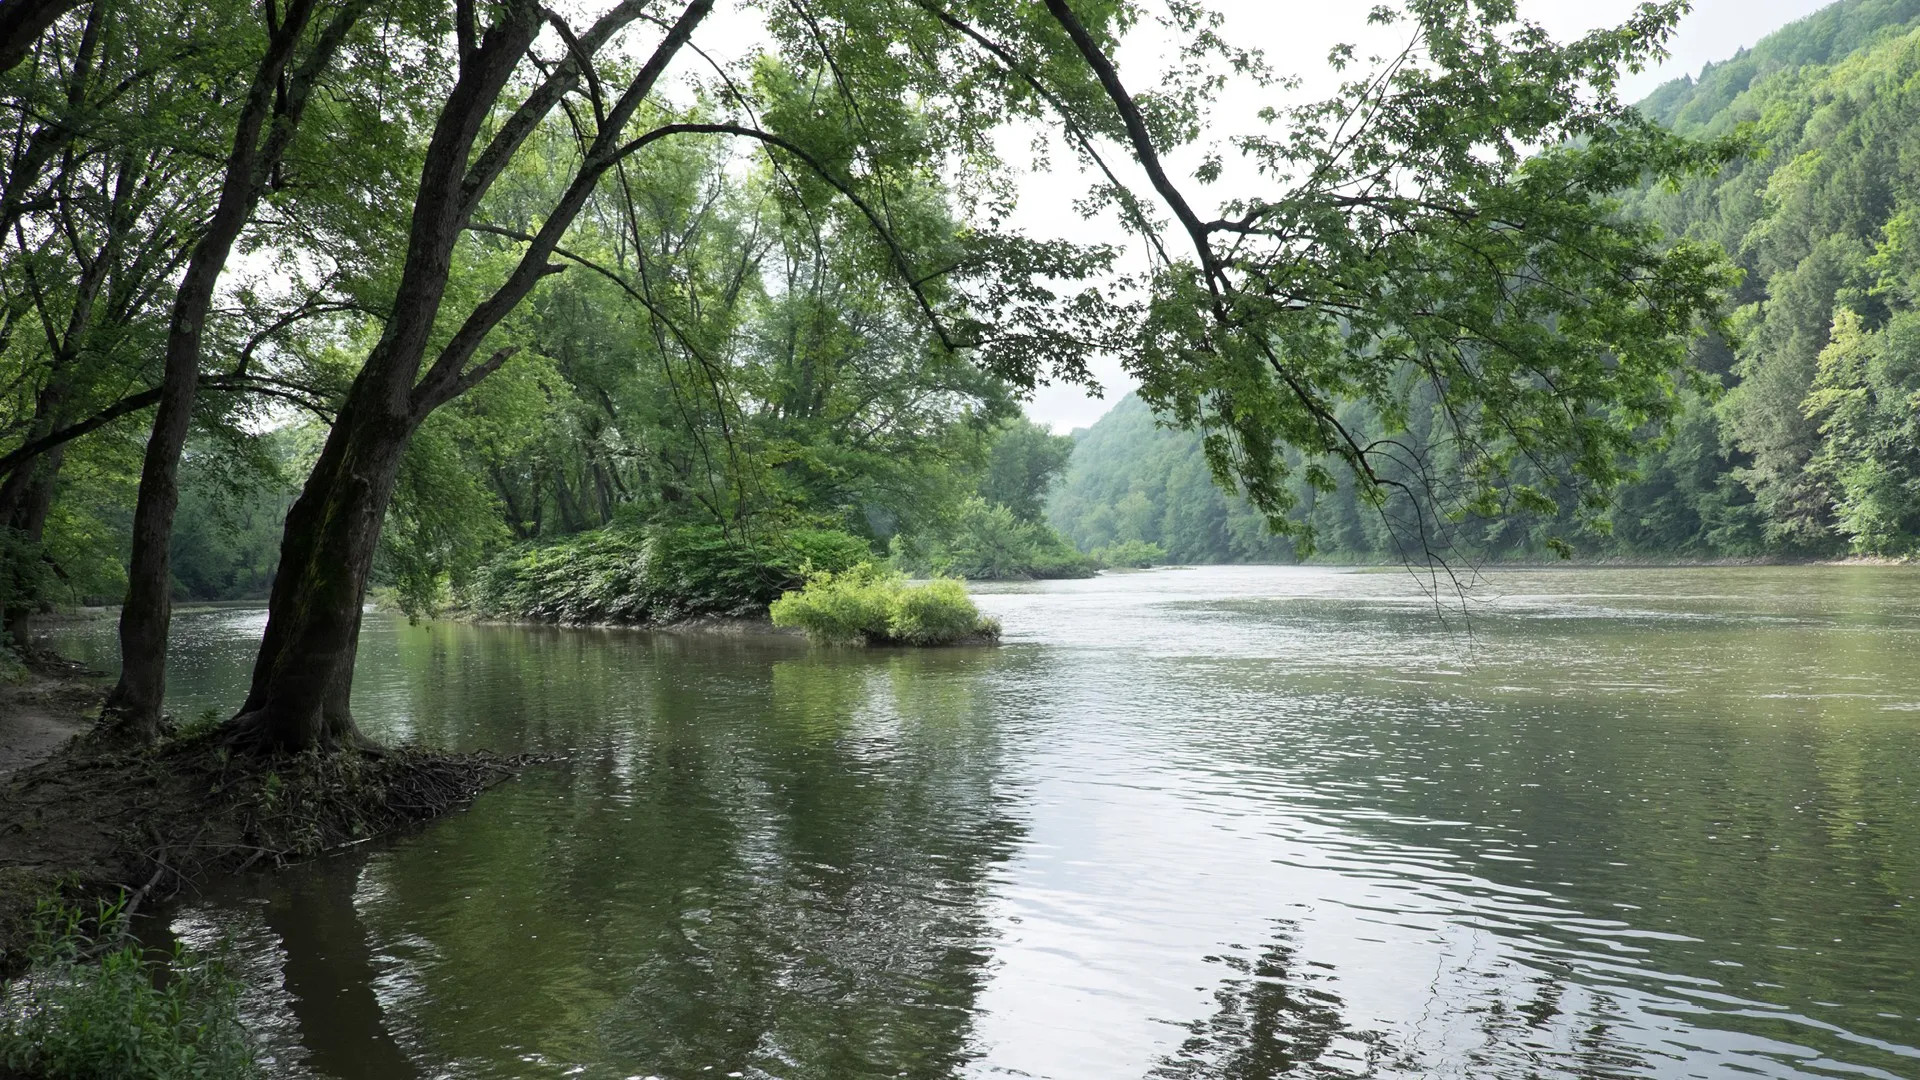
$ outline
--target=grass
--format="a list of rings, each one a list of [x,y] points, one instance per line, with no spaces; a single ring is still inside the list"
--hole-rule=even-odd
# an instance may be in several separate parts
[[[47,1080],[221,1080],[258,1076],[254,1048],[237,1010],[241,985],[219,956],[199,955],[181,946],[157,956],[126,940],[124,910],[117,904],[102,905],[95,916],[87,919],[79,909],[51,903],[41,905],[39,934],[28,971],[6,988],[0,1009],[0,1066],[9,1076]]]
[[[803,628],[815,640],[844,644],[932,646],[969,641],[990,641],[998,639],[999,623],[981,615],[958,580],[943,578],[921,583],[909,583],[903,574],[864,563],[840,573],[822,572],[812,575],[803,588],[786,592],[770,606],[774,625]]]

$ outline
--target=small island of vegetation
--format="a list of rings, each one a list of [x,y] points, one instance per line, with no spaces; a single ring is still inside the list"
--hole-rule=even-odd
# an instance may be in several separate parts
[[[786,592],[771,605],[771,618],[775,626],[800,628],[817,641],[840,644],[925,646],[997,642],[1001,628],[995,620],[982,616],[959,580],[949,578],[910,583],[902,573],[864,563],[842,572],[821,571],[810,576],[803,588]]]

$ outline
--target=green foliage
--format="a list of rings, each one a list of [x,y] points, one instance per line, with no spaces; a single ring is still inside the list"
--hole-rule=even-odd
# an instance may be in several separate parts
[[[936,342],[915,304],[876,263],[870,227],[821,229],[828,206],[794,208],[793,173],[741,172],[723,143],[676,138],[631,161],[621,193],[608,192],[573,230],[566,249],[587,262],[545,284],[509,324],[522,355],[429,420],[411,445],[383,536],[378,576],[407,610],[423,614],[468,592],[465,581],[505,543],[544,544],[601,529],[726,525],[736,539],[771,530],[791,542],[793,531],[769,523],[811,520],[871,543],[942,520],[974,485],[992,437],[1016,412],[1007,382]],[[925,176],[909,178],[893,202],[894,226],[935,243],[957,229],[946,191]],[[550,195],[558,179],[536,159],[501,179],[502,217]],[[484,235],[468,275],[481,282],[517,245]],[[638,265],[624,255],[633,234],[660,237],[660,250]],[[546,155],[570,154],[570,136],[550,130],[534,136]],[[790,76],[771,63],[763,75],[775,94]],[[844,553],[822,552],[817,565],[843,565]]]
[[[1716,131],[1747,127],[1757,147],[1721,174],[1670,191],[1649,190],[1633,206],[1637,212],[1733,252],[1746,277],[1737,293],[1733,343],[1703,351],[1705,367],[1723,375],[1728,391],[1716,406],[1730,476],[1749,495],[1760,548],[1785,553],[1902,555],[1911,552],[1915,517],[1911,396],[1920,386],[1912,371],[1913,320],[1920,294],[1912,226],[1920,208],[1920,5],[1908,0],[1850,0],[1770,36],[1751,52],[1656,94],[1647,107],[1689,129]]]
[[[1901,311],[1882,332],[1869,331],[1858,314],[1842,309],[1836,316],[1829,345],[1822,351],[1813,387],[1804,404],[1808,418],[1819,423],[1822,445],[1808,464],[1809,473],[1822,478],[1834,493],[1835,524],[1859,553],[1902,556],[1913,554],[1920,545],[1920,431],[1920,311]]]
[[[400,472],[397,493],[382,534],[380,577],[390,581],[398,607],[412,620],[437,615],[491,549],[507,538],[510,532],[500,517],[498,500],[463,459],[451,430],[458,424],[459,412],[447,409],[431,418],[410,444]]]
[[[1405,499],[1394,512],[1415,555],[1433,544],[1436,526],[1513,503],[1546,503],[1591,517],[1626,474],[1640,442],[1672,421],[1694,380],[1686,366],[1689,345],[1703,324],[1712,325],[1733,275],[1711,245],[1668,237],[1646,220],[1619,213],[1618,193],[1648,180],[1674,184],[1713,171],[1738,149],[1736,141],[1683,139],[1652,124],[1614,96],[1619,71],[1647,61],[1681,16],[1682,4],[1643,4],[1628,24],[1558,46],[1538,27],[1516,19],[1513,4],[1418,3],[1378,9],[1375,21],[1404,24],[1419,58],[1347,84],[1329,101],[1267,111],[1273,130],[1238,140],[1239,151],[1273,187],[1225,202],[1219,219],[1178,204],[1186,234],[1178,258],[1156,274],[1130,363],[1143,399],[1179,427],[1199,430],[1206,469],[1237,488],[1273,529],[1315,545],[1318,522],[1299,510],[1352,475],[1366,504]]]
[[[225,714],[217,708],[209,707],[177,724],[171,736],[175,741],[186,742],[195,741],[211,734],[218,728],[225,718]]]
[[[1696,134],[1751,133],[1752,149],[1716,174],[1642,186],[1622,199],[1622,211],[1674,238],[1731,251],[1742,277],[1730,296],[1731,332],[1698,342],[1692,357],[1706,384],[1680,388],[1670,404],[1641,413],[1635,430],[1637,468],[1620,476],[1607,501],[1583,513],[1579,462],[1546,453],[1502,466],[1497,497],[1457,498],[1452,513],[1427,513],[1404,493],[1469,464],[1457,426],[1435,412],[1446,399],[1409,390],[1396,410],[1344,399],[1333,415],[1363,440],[1390,439],[1418,469],[1388,461],[1375,471],[1390,487],[1384,495],[1340,476],[1316,485],[1307,476],[1308,456],[1286,450],[1285,529],[1312,537],[1312,551],[1341,560],[1417,559],[1431,549],[1484,558],[1544,558],[1559,552],[1601,557],[1910,556],[1920,527],[1920,430],[1914,421],[1920,378],[1920,111],[1920,4],[1910,0],[1848,0],[1768,37],[1749,53],[1659,90],[1639,108]],[[1132,538],[1161,543],[1180,562],[1275,561],[1297,554],[1264,533],[1252,501],[1218,487],[1203,438],[1161,427],[1144,403],[1127,398],[1081,437],[1063,480],[1049,499],[1049,519],[1085,550]]]
[[[1121,541],[1092,551],[1091,558],[1100,565],[1107,568],[1134,569],[1147,569],[1164,563],[1167,557],[1165,549],[1157,544],[1134,539]]]
[[[1073,451],[1072,437],[1053,435],[1043,426],[1023,418],[1006,423],[996,433],[978,489],[979,495],[989,503],[1005,506],[1022,522],[1042,521],[1047,492],[1065,469]]]
[[[1080,433],[1066,473],[1047,503],[1049,520],[1078,548],[1089,551],[1142,544],[1160,548],[1162,557],[1186,563],[1286,561],[1293,556],[1293,542],[1272,535],[1262,514],[1220,488],[1205,460],[1200,435],[1159,424],[1149,407],[1135,395],[1126,395],[1092,427]],[[1323,522],[1322,543],[1338,543],[1342,533]]]
[[[47,575],[41,601],[48,606],[116,604],[125,594],[125,554],[132,515],[131,508],[136,489],[140,447],[135,439],[122,437],[91,440],[70,450],[59,469],[42,537],[42,557]]]
[[[953,505],[909,535],[895,535],[891,545],[891,563],[908,572],[950,575],[976,580],[1010,580],[1085,577],[1097,572],[1098,564],[1078,553],[1068,541],[1044,521],[1045,500],[1072,454],[1072,438],[1052,435],[1042,426],[1020,417],[994,428],[984,464],[973,477],[973,493],[957,495]]]
[[[1778,70],[1832,65],[1853,53],[1901,34],[1920,20],[1920,0],[1841,0],[1777,31],[1727,61],[1705,65],[1698,77],[1686,76],[1664,85],[1639,105],[1640,109],[1663,124],[1683,128],[1700,128],[1726,122],[1738,98],[1757,81]]]
[[[1510,4],[1406,0],[1373,13],[1411,39],[1407,53],[1313,101],[1263,109],[1264,128],[1231,142],[1238,170],[1210,153],[1191,180],[1251,182],[1201,203],[1161,161],[1196,149],[1230,72],[1266,80],[1262,58],[1227,42],[1218,12],[1181,0],[1165,13],[1181,61],[1152,86],[1106,67],[1146,5],[807,0],[767,11],[764,47],[677,99],[649,90],[637,112],[557,105],[510,79],[496,115],[530,117],[477,159],[457,245],[404,260],[414,185],[460,38],[443,4],[405,4],[356,25],[239,247],[273,266],[273,290],[237,281],[207,321],[208,356],[234,360],[196,417],[218,459],[284,413],[231,393],[236,385],[326,414],[378,385],[414,386],[400,475],[368,476],[384,529],[374,576],[415,616],[452,602],[510,617],[644,621],[757,606],[796,574],[786,525],[812,521],[899,553],[898,564],[973,577],[1075,576],[1094,566],[1041,519],[1068,445],[1016,416],[1019,396],[1047,379],[1086,380],[1089,355],[1118,356],[1154,411],[1195,433],[1159,478],[1083,495],[1068,527],[1082,547],[1159,544],[1172,557],[1280,558],[1311,548],[1415,557],[1449,543],[1490,551],[1544,550],[1611,535],[1606,502],[1648,442],[1693,423],[1678,457],[1648,470],[1677,486],[1636,502],[1633,540],[1834,546],[1837,521],[1865,548],[1900,521],[1901,476],[1891,459],[1860,467],[1854,421],[1806,406],[1840,295],[1879,333],[1901,299],[1878,227],[1904,164],[1897,102],[1856,112],[1863,77],[1896,89],[1899,65],[1828,82],[1797,74],[1853,43],[1883,44],[1911,4],[1864,0],[1822,26],[1823,49],[1773,49],[1715,80],[1732,98],[1667,93],[1673,114],[1806,96],[1761,118],[1778,161],[1724,189],[1703,178],[1734,156],[1733,122],[1677,136],[1616,99],[1618,73],[1654,59],[1685,4],[1642,4],[1625,25],[1558,44]],[[0,88],[18,137],[6,153],[14,232],[29,237],[0,258],[0,441],[10,448],[149,386],[178,267],[205,215],[272,11],[216,4],[179,17],[108,4],[98,57],[77,11]],[[101,600],[117,595],[138,446],[100,434],[72,447],[44,535],[28,530],[48,569],[29,591]],[[179,549],[182,587],[195,594],[255,594],[268,569],[277,487],[247,493],[219,475],[192,479]],[[1079,208],[1139,234],[1148,264],[1123,267],[1118,246],[1034,239],[1009,227],[1018,163],[1002,158],[1005,130],[1038,125],[1099,176]],[[1684,363],[1736,279],[1718,253],[1735,239],[1749,270],[1738,319],[1758,344],[1705,369],[1743,377],[1719,408],[1725,439],[1701,440],[1698,417],[1719,387]],[[639,6],[602,4],[610,34],[588,34],[553,88],[596,97],[641,65],[619,45]],[[1107,160],[1116,141],[1154,177],[1153,190],[1124,190]],[[599,137],[629,149],[595,187],[581,147]],[[1643,188],[1673,196],[1684,213],[1623,213],[1623,193]],[[420,360],[450,342],[446,368],[420,377]],[[485,5],[503,28],[535,9]],[[1726,221],[1693,230],[1710,193]],[[418,278],[418,305],[396,305],[402,277]],[[693,49],[722,24],[692,21]],[[361,378],[366,356],[400,365]]]
[[[614,526],[544,543],[510,547],[478,568],[453,597],[468,612],[487,618],[566,623],[660,624],[704,616],[756,616],[784,590],[800,585],[812,571],[841,571],[871,556],[870,547],[860,539],[832,529],[798,528],[775,534],[729,534],[713,526],[666,526],[627,528]]]
[[[257,1075],[253,1047],[237,1010],[241,985],[218,957],[195,954],[179,944],[170,956],[156,960],[136,944],[119,944],[123,928],[119,908],[108,906],[89,920],[73,909],[47,905],[40,910],[41,926],[28,971],[6,989],[5,1009],[0,1009],[0,1060],[10,1075],[57,1080],[232,1080]]]
[[[809,576],[803,588],[786,592],[771,604],[771,616],[776,626],[803,628],[812,638],[831,643],[877,645],[943,645],[968,640],[991,640],[998,637],[999,624],[980,615],[961,582],[947,577],[910,584],[903,574],[864,563],[839,573],[824,571]]]
[[[36,610],[55,589],[55,577],[45,557],[43,544],[29,536],[23,531],[0,523],[0,612],[11,613],[22,610]]]
[[[223,431],[210,432],[188,447],[181,463],[180,492],[170,563],[176,584],[175,597],[194,600],[258,599],[267,596],[278,559],[284,517],[296,494],[295,485],[306,464],[302,446],[307,432],[296,425],[260,435]]]
[[[1022,520],[1007,506],[990,503],[976,495],[962,502],[950,523],[934,537],[914,545],[902,544],[895,547],[893,563],[902,570],[949,575],[972,580],[1014,580],[1089,577],[1097,571],[1097,563],[1076,551],[1068,541],[1044,522]]]

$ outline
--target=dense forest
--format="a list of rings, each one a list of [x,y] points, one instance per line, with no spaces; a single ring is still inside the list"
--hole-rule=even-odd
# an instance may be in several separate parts
[[[1210,474],[1237,485],[1268,529],[1306,539],[1299,510],[1350,487],[1404,518],[1399,533],[1432,547],[1435,523],[1500,504],[1583,515],[1626,478],[1645,431],[1662,429],[1706,383],[1687,363],[1692,341],[1722,318],[1734,272],[1717,249],[1616,210],[1615,192],[1696,181],[1736,158],[1739,139],[1676,135],[1617,98],[1618,74],[1653,57],[1686,5],[1646,5],[1628,23],[1561,44],[1507,6],[1411,2],[1370,16],[1415,45],[1397,60],[1336,48],[1331,65],[1367,67],[1328,97],[1264,109],[1261,130],[1209,147],[1212,101],[1231,80],[1279,90],[1288,84],[1202,5],[783,2],[741,8],[758,44],[728,61],[705,43],[741,44],[713,0],[619,0],[580,24],[528,0],[428,0],[391,11],[357,0],[136,5],[120,0],[26,0],[10,7],[0,89],[0,593],[9,650],[30,654],[34,620],[64,603],[119,603],[120,668],[102,731],[148,742],[159,735],[173,601],[267,595],[269,615],[250,690],[221,736],[231,748],[272,751],[356,744],[349,706],[356,641],[370,596],[422,614],[640,623],[756,613],[818,573],[883,584],[890,569],[978,578],[1084,574],[1156,555],[1144,534],[1083,554],[1046,522],[1044,504],[1070,447],[1020,416],[1020,399],[1042,382],[1089,383],[1088,358],[1119,355],[1153,409],[1197,435]],[[1009,225],[1022,170],[1068,164],[1087,177],[1077,210],[1141,247],[1036,236]],[[1176,47],[1178,61],[1132,88],[1112,54],[1137,25]],[[1037,124],[1057,137],[1010,158],[1001,136]]]
[[[1559,542],[1582,557],[1908,556],[1920,545],[1920,134],[1920,1],[1847,0],[1780,30],[1733,59],[1663,86],[1638,106],[1653,119],[1694,135],[1740,134],[1752,148],[1716,175],[1629,192],[1619,212],[1656,220],[1670,236],[1693,238],[1725,249],[1742,271],[1727,332],[1701,340],[1694,358],[1712,384],[1690,394],[1671,429],[1651,438],[1636,473],[1593,515],[1564,499],[1556,513],[1473,513],[1456,521],[1425,521],[1451,551],[1493,558],[1551,557]],[[1084,549],[1132,540],[1161,545],[1169,558],[1183,562],[1288,561],[1299,552],[1294,538],[1276,537],[1247,502],[1220,491],[1196,435],[1159,426],[1142,402],[1129,397],[1083,434],[1048,510],[1052,522]],[[1422,523],[1405,505],[1375,506],[1344,477],[1335,491],[1316,492],[1300,484],[1297,519],[1312,526],[1313,550],[1325,558],[1362,560],[1418,558],[1407,523]],[[1425,440],[1434,428],[1416,422],[1410,435]]]

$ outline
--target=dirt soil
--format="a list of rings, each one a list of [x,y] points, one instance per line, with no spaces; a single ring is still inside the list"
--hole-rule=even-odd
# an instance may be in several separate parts
[[[405,829],[465,807],[482,790],[514,775],[524,762],[480,754],[450,755],[415,747],[339,749],[272,758],[233,755],[215,730],[171,738],[151,747],[104,747],[76,734],[90,729],[104,691],[98,678],[42,670],[28,684],[0,691],[0,972],[15,970],[24,961],[36,906],[56,893],[71,900],[122,895],[135,909],[193,887],[211,875],[279,865]]]
[[[48,758],[76,735],[89,729],[107,689],[99,674],[67,662],[36,658],[24,683],[0,685],[0,780],[27,766]]]

